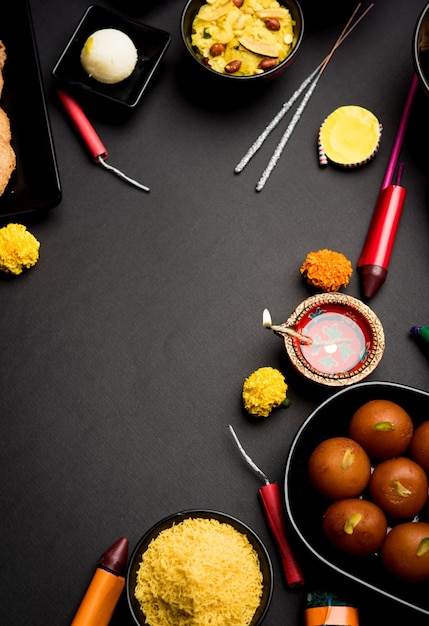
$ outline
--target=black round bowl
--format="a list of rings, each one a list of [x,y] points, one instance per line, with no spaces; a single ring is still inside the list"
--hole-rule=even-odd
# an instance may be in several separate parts
[[[249,83],[260,82],[270,80],[275,78],[282,74],[285,69],[289,66],[295,57],[301,44],[304,33],[304,17],[302,9],[297,0],[278,0],[280,4],[289,10],[292,18],[295,22],[295,34],[291,51],[287,57],[278,65],[260,74],[248,76],[236,76],[232,74],[221,73],[212,69],[200,59],[193,48],[191,39],[192,35],[192,24],[200,8],[207,0],[188,0],[182,12],[180,26],[182,38],[186,48],[192,58],[207,74],[211,74],[226,80],[234,82],[244,82]]]
[[[420,15],[415,28],[413,40],[413,59],[416,73],[423,88],[427,96],[429,96],[429,2]]]
[[[152,540],[162,531],[188,518],[202,518],[215,519],[222,523],[228,524],[245,536],[258,554],[263,580],[263,589],[261,601],[249,626],[259,626],[266,616],[270,605],[273,591],[273,572],[271,560],[265,546],[256,534],[242,522],[235,518],[223,513],[209,510],[188,510],[177,513],[165,518],[156,524],[144,535],[135,548],[129,562],[126,580],[126,592],[129,609],[136,625],[143,626],[147,624],[139,603],[134,596],[134,591],[136,584],[137,574],[143,554]]]

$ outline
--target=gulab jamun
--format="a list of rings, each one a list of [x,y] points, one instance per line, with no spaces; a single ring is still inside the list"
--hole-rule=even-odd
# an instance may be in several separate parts
[[[415,583],[420,582],[424,582],[429,580],[429,523],[421,522],[404,522],[393,527],[386,537],[381,549],[380,556],[385,569],[401,580],[407,581]]]
[[[323,515],[322,527],[327,541],[338,550],[356,556],[368,556],[377,552],[380,548],[386,536],[387,530],[387,521],[384,513],[379,506],[367,500],[359,498],[350,498],[336,501],[330,504]]]
[[[309,459],[308,466],[308,473],[310,481],[317,491],[328,499],[334,500],[344,498],[350,498],[360,495],[365,489],[369,481],[371,473],[370,459],[360,444],[349,438],[340,436],[326,439],[316,446]]]
[[[369,491],[371,499],[381,507],[387,516],[398,519],[413,518],[424,508],[428,498],[428,481],[426,473],[417,463],[406,457],[398,457],[380,462],[374,469],[369,482]]]
[[[415,429],[410,445],[410,454],[414,461],[415,461],[429,474],[429,420],[422,423]]]
[[[402,455],[409,446],[413,433],[413,423],[409,414],[399,405],[391,401],[381,399],[377,399],[368,402],[361,406],[353,415],[349,425],[349,433],[350,437],[360,443],[372,459],[386,459]]]

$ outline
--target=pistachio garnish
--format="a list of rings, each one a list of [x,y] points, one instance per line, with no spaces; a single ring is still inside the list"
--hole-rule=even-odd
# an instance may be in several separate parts
[[[412,492],[405,487],[398,479],[393,479],[395,480],[390,481],[390,485],[394,488],[395,492],[401,497],[406,497],[410,496]]]
[[[345,470],[349,468],[353,465],[355,459],[355,455],[351,449],[347,449],[343,456],[341,463],[341,468]]]
[[[347,534],[351,535],[356,527],[358,525],[362,518],[362,514],[357,513],[350,515],[346,520],[344,526],[344,532]]]
[[[418,557],[422,556],[428,552],[429,550],[429,537],[426,537],[421,540],[417,549],[416,554]]]
[[[394,425],[392,422],[386,421],[381,421],[383,422],[378,422],[373,425],[373,430],[378,431],[389,432],[394,430]]]

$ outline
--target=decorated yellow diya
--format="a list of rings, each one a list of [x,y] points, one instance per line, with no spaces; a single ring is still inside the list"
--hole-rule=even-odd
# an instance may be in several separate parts
[[[374,371],[383,356],[385,345],[384,332],[380,320],[368,306],[356,298],[340,293],[322,293],[308,298],[299,305],[283,325],[271,325],[268,311],[264,312],[264,326],[270,329],[283,338],[286,351],[295,369],[309,380],[328,386],[345,386],[361,381]]]

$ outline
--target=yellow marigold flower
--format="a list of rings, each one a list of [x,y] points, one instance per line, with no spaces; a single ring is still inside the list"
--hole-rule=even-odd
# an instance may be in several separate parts
[[[21,273],[25,268],[29,268],[38,262],[40,244],[38,240],[28,231],[24,225],[11,223],[0,229],[0,270],[17,275]]]
[[[280,405],[289,406],[290,402],[286,396],[288,386],[283,375],[276,369],[269,367],[262,367],[252,373],[244,382],[242,394],[245,409],[249,414],[259,417],[268,417],[272,410]]]
[[[351,263],[343,254],[326,249],[315,252],[310,252],[307,256],[305,261],[301,267],[300,271],[309,284],[326,292],[337,292],[343,287],[347,286],[353,271]]]

